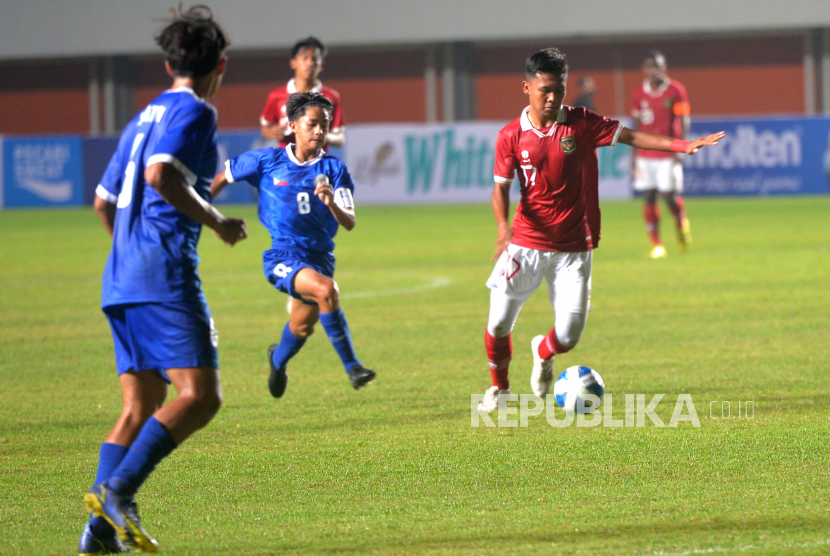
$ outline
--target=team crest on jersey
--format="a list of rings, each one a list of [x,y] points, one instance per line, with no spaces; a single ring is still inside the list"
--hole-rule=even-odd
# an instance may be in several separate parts
[[[560,144],[561,148],[564,153],[569,155],[576,151],[576,147],[575,140],[573,136],[568,136],[560,139]]]
[[[665,98],[663,101],[663,104],[665,108],[669,109],[673,108],[674,103],[673,99],[669,98]]]

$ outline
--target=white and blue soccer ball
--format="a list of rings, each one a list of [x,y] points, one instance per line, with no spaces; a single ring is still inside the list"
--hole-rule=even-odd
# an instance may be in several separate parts
[[[585,366],[573,366],[563,371],[559,376],[554,385],[554,395],[557,404],[569,413],[591,413],[599,408],[605,389],[603,380],[597,371]],[[590,395],[594,396],[598,399],[593,399]]]

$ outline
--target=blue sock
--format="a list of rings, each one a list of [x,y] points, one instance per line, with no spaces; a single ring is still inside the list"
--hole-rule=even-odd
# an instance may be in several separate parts
[[[112,443],[103,443],[100,448],[99,461],[95,480],[93,486],[96,486],[106,481],[118,466],[130,448]],[[90,526],[93,533],[96,537],[108,537],[113,536],[115,532],[111,525],[102,517],[94,517],[90,516]]]
[[[153,417],[149,418],[118,467],[107,481],[109,487],[123,495],[133,495],[146,480],[159,462],[172,452],[176,447],[176,443],[165,427]]]
[[[351,373],[351,368],[361,364],[356,357],[354,348],[351,339],[348,324],[341,308],[332,312],[319,315],[321,323],[340,358],[347,372]]]
[[[306,338],[296,337],[290,330],[289,323],[286,323],[278,346],[274,352],[272,358],[273,364],[280,369],[284,369],[288,361],[297,354],[306,342]]]

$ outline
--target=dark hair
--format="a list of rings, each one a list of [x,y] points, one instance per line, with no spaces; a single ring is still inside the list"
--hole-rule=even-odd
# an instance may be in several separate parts
[[[526,62],[526,76],[531,77],[537,74],[549,74],[561,77],[567,74],[569,69],[566,56],[555,47],[551,47],[539,51],[529,57]]]
[[[314,92],[308,92],[306,93],[295,93],[290,95],[286,103],[286,111],[289,121],[295,121],[304,115],[306,109],[310,106],[318,106],[326,111],[330,120],[333,108],[333,103],[322,94]]]
[[[665,56],[661,51],[657,50],[651,50],[645,55],[642,61],[644,63],[650,60],[654,60],[656,62],[658,58],[662,58],[665,63]]]
[[[325,57],[327,50],[321,41],[315,37],[311,36],[296,42],[291,51],[291,59],[295,58],[302,49],[318,49],[320,52],[322,57]]]
[[[195,5],[185,11],[173,9],[173,21],[157,35],[156,41],[163,50],[174,75],[186,77],[200,77],[208,74],[218,66],[230,42],[225,32],[214,20],[210,9],[203,5]]]

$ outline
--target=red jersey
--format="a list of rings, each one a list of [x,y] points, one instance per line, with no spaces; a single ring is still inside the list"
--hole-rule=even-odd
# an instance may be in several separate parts
[[[521,197],[513,223],[513,244],[523,247],[549,251],[580,252],[596,248],[600,238],[600,214],[598,198],[598,165],[596,147],[615,146],[623,127],[618,121],[605,118],[584,108],[562,106],[554,124],[548,129],[537,130],[531,123],[526,108],[521,116],[503,128],[497,136],[494,180],[498,183],[511,183],[515,171],[519,172]]]
[[[638,122],[641,130],[682,139],[682,118],[690,114],[690,106],[685,88],[681,83],[668,78],[659,89],[652,89],[649,80],[645,80],[642,86],[634,92],[631,105],[632,115]],[[649,150],[638,150],[636,155],[648,158],[668,158],[675,157],[674,153]]]
[[[294,79],[290,79],[286,86],[273,90],[269,95],[261,117],[261,125],[265,126],[277,124],[285,128],[285,137],[279,144],[280,148],[294,142],[294,136],[288,126],[288,118],[286,112],[286,104],[289,96],[297,92]],[[330,131],[335,132],[347,124],[342,109],[339,93],[332,89],[325,87],[319,81],[311,91],[322,94],[333,102],[332,119]]]

